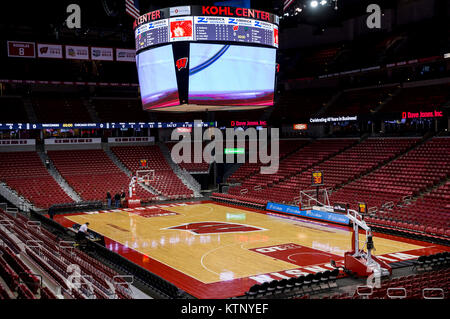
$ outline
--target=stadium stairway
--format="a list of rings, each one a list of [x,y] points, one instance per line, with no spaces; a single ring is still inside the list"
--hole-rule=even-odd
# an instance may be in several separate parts
[[[111,150],[108,143],[102,143],[102,148],[108,156],[126,175],[130,177],[130,180],[133,174],[120,160]],[[146,185],[142,183],[137,184],[150,193],[158,196],[157,200],[167,200],[168,198],[162,195],[161,192],[156,189],[150,185]]]
[[[108,143],[102,143],[102,148],[107,155],[116,166],[121,170],[131,179],[131,178],[133,174],[120,160],[116,155],[112,152]],[[166,200],[169,199],[162,195],[160,191],[149,185],[145,185],[142,183],[138,183],[139,187],[140,186],[148,192],[154,195],[158,196],[157,200]]]
[[[234,171],[235,172],[241,167],[242,163],[234,163],[236,164],[231,164],[224,174],[224,175],[223,179],[225,183],[226,183],[229,177],[233,175]]]
[[[108,143],[102,143],[102,148],[104,151],[115,165],[121,169],[127,176],[131,178],[132,176],[132,172],[119,160],[115,154],[111,151]]]
[[[302,174],[306,171],[327,161],[348,150],[364,141],[364,140],[368,138],[368,135],[364,135],[364,136],[357,140],[353,143],[344,148],[337,152],[333,153],[319,161],[307,167],[303,170],[300,171],[295,174],[287,176],[280,180],[272,184],[271,187],[281,183],[291,178]]]
[[[9,187],[6,183],[2,182],[0,182],[0,195],[8,201],[13,205],[18,208],[25,212],[29,212],[31,210],[38,211],[38,209],[29,201],[25,198],[21,196],[14,190]]]
[[[234,184],[240,183],[245,180],[251,176],[252,176],[259,173],[260,169],[263,164],[260,163],[252,168],[253,169],[246,169],[246,174],[241,175],[238,177],[234,176],[234,172],[235,174],[239,169],[244,168],[246,168],[244,167],[250,163],[245,163],[241,164],[236,164],[239,165],[227,178],[227,182]],[[280,148],[280,162],[287,158],[301,149],[306,147],[311,144],[314,140],[308,139],[304,144],[300,144],[284,153],[283,154]],[[285,140],[280,140],[280,145],[282,141],[287,141]],[[228,180],[229,178],[233,179],[229,181]],[[301,139],[299,140],[303,140],[305,139]]]
[[[383,109],[385,105],[387,105],[397,96],[398,96],[402,89],[400,86],[400,84],[396,84],[399,86],[392,94],[387,96],[385,100],[377,106],[374,110],[374,114],[378,112],[379,110]]]
[[[37,150],[37,152],[42,162],[47,169],[49,173],[55,180],[64,191],[72,200],[76,202],[80,202],[84,200],[81,197],[68,183],[59,173],[54,166],[53,162],[50,159],[47,155],[38,145]],[[46,164],[46,161],[48,161],[49,165],[47,168]]]
[[[315,116],[322,116],[330,106],[334,104],[341,96],[343,92],[342,91],[338,91],[338,92],[334,94],[328,102],[316,112]]]
[[[180,179],[186,187],[193,191],[195,197],[202,197],[201,190],[201,186],[187,171],[180,168],[180,166],[173,161],[168,146],[163,143],[157,143],[163,155],[167,162],[173,170],[174,172]]]

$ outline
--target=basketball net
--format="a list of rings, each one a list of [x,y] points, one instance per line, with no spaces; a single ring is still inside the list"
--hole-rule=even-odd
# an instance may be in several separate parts
[[[305,190],[301,191],[298,197],[294,198],[294,204],[302,209],[308,209],[314,206],[330,206],[329,196],[333,190],[330,188],[319,189],[319,198],[317,198],[317,190]]]
[[[136,184],[138,183],[142,183],[147,186],[148,186],[152,183],[151,182],[155,180],[155,174],[154,170],[151,170],[146,169],[142,170],[138,170],[136,171],[136,175],[132,177],[129,186],[129,190],[130,198],[136,198]]]

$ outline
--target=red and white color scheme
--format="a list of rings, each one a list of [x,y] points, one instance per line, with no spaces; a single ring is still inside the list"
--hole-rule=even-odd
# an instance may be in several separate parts
[[[188,58],[186,57],[182,58],[181,58],[176,61],[176,65],[179,72],[182,69],[186,69],[188,64]]]
[[[391,267],[384,261],[372,255],[371,252],[373,248],[372,234],[371,230],[367,225],[360,214],[353,210],[347,210],[347,217],[353,222],[352,245],[352,252],[345,252],[345,267],[360,276],[369,276],[373,274],[376,278],[386,275],[390,275],[392,271]],[[359,227],[366,231],[366,241],[365,245],[367,248],[367,253],[363,250],[359,250]]]
[[[251,232],[262,231],[265,229],[258,227],[254,226],[245,224],[231,223],[218,222],[210,221],[204,222],[197,222],[179,225],[168,228],[166,229],[184,230],[196,235],[216,234],[225,233],[242,233]]]
[[[170,19],[170,41],[192,41],[193,39],[193,17],[182,17],[178,18]]]
[[[140,14],[138,0],[125,0],[126,13],[136,19],[139,18]]]
[[[154,170],[142,169],[143,170],[138,170],[136,171],[136,175],[132,177],[129,186],[129,192],[128,207],[131,208],[140,207],[141,205],[141,199],[137,197],[136,191],[136,187],[138,183],[143,183],[148,186],[150,182],[154,180]],[[141,160],[140,163],[141,163],[141,167],[146,168],[147,166],[147,160]],[[143,165],[143,161],[145,161],[145,166]]]
[[[288,7],[291,6],[294,1],[295,0],[285,0],[283,4],[283,10],[284,12],[288,10],[286,9],[290,8]]]
[[[33,42],[10,41],[7,41],[8,57],[14,57],[31,58],[35,58],[35,43]]]

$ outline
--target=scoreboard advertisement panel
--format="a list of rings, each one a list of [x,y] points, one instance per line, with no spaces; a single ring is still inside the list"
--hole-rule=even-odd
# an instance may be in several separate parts
[[[145,48],[161,44],[168,43],[169,41],[169,19],[165,19],[145,24],[138,28],[135,32],[136,38],[135,37],[136,43],[136,50],[138,51]]]

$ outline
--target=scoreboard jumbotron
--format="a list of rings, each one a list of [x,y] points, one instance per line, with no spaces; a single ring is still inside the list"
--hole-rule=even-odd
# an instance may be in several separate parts
[[[227,7],[189,6],[182,7],[162,9],[142,16],[135,21],[135,32],[136,48],[137,52],[149,47],[166,43],[178,41],[202,41],[239,42],[271,46],[278,48],[278,27],[279,21],[278,16],[257,10]]]
[[[246,109],[266,107],[273,105],[276,76],[276,51],[278,47],[278,33],[279,17],[273,14],[254,9],[211,6],[183,6],[156,10],[143,15],[135,20],[134,27],[137,62],[143,109],[155,111],[191,111],[234,109]]]

